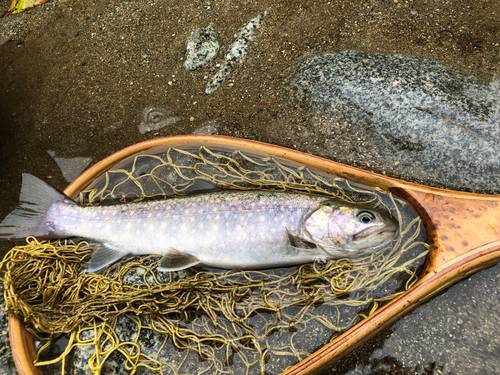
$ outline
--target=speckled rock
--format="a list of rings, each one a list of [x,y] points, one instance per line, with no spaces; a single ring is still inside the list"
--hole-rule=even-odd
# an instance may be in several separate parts
[[[236,63],[241,62],[246,58],[250,42],[254,40],[256,31],[261,27],[264,17],[266,13],[264,12],[251,20],[240,28],[234,36],[234,40],[229,47],[225,55],[224,65],[220,69],[212,78],[207,85],[205,92],[206,95],[210,95],[223,84],[226,79],[232,72]]]
[[[325,153],[336,156],[340,161],[348,162],[356,158],[360,166],[371,167],[374,161],[381,170],[391,171],[396,167],[402,174],[418,180],[431,180],[460,189],[499,190],[500,160],[498,145],[500,138],[500,79],[492,80],[488,85],[464,73],[453,70],[431,59],[420,57],[383,54],[366,54],[355,51],[344,51],[337,53],[328,53],[308,59],[299,64],[289,78],[286,99],[290,105],[303,108],[317,115],[313,125],[320,139],[324,140],[322,146]]]
[[[193,29],[188,39],[186,46],[186,58],[184,63],[184,67],[189,70],[196,69],[208,63],[216,57],[219,47],[215,31],[212,25],[207,26],[209,27],[203,28],[197,27]]]

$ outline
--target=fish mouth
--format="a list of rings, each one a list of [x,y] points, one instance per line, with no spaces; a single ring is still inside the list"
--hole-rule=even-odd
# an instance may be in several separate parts
[[[373,227],[367,228],[358,233],[353,236],[353,241],[358,241],[366,239],[370,237],[383,238],[392,237],[396,234],[398,227],[395,225],[388,225],[382,228],[378,227]]]

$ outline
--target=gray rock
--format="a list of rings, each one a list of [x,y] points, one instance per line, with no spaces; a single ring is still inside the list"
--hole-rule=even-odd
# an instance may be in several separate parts
[[[265,17],[266,11],[251,20],[240,28],[234,36],[234,40],[228,48],[223,65],[220,69],[212,78],[207,85],[205,92],[206,95],[210,95],[219,87],[223,84],[225,80],[232,72],[236,63],[244,61],[247,55],[250,42],[254,40],[256,31],[262,26],[264,15]]]
[[[360,375],[395,373],[400,374],[497,374],[500,355],[500,316],[495,307],[500,299],[500,265],[496,265],[456,284],[454,287],[434,298],[400,320],[391,327],[321,374]]]
[[[192,133],[194,134],[217,134],[218,126],[216,122],[215,121],[212,121],[208,122],[203,126],[197,129]]]
[[[382,170],[393,171],[397,165],[396,173],[423,181],[431,180],[436,184],[456,188],[483,191],[500,191],[500,185],[497,177],[500,173],[500,155],[497,150],[500,137],[500,79],[486,84],[464,73],[455,71],[429,58],[382,54],[366,54],[355,51],[345,51],[337,53],[329,53],[307,59],[298,65],[289,80],[285,99],[290,105],[303,108],[309,112],[318,114],[312,124],[319,138],[323,140],[323,153],[336,156],[342,162],[356,161],[359,166],[372,167],[374,163]]]
[[[186,58],[184,63],[184,67],[189,70],[194,70],[206,64],[215,58],[219,49],[219,45],[215,31],[212,25],[207,26],[209,27],[203,28],[197,27],[193,29],[186,43]]]
[[[143,134],[150,131],[157,130],[161,129],[165,127],[176,123],[182,119],[180,117],[172,116],[170,111],[163,108],[157,108],[149,107],[143,109],[142,116],[142,120],[138,127],[139,133]]]

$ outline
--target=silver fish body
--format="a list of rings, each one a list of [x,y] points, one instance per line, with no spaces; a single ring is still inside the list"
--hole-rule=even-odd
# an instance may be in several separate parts
[[[138,255],[155,254],[163,256],[158,268],[166,271],[179,270],[198,264],[221,268],[236,269],[253,269],[285,266],[310,262],[314,260],[343,257],[377,249],[388,244],[396,234],[398,223],[386,213],[369,209],[365,207],[319,196],[285,192],[255,191],[222,191],[160,200],[105,206],[80,206],[34,176],[24,175],[20,204],[0,225],[0,238],[22,238],[31,235],[53,238],[80,237],[102,243],[102,248],[93,255],[88,268],[93,272],[128,254]],[[27,223],[26,209],[33,211],[34,206],[40,212],[38,223],[34,225]],[[44,191],[45,203],[35,196],[34,189]]]

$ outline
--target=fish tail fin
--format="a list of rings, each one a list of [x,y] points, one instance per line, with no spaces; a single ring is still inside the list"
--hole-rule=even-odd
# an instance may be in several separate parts
[[[53,223],[46,219],[47,212],[52,204],[67,199],[67,197],[45,182],[31,174],[23,173],[23,177],[19,203],[18,207],[7,216],[0,224],[0,239],[13,240],[26,238],[31,235],[38,237],[52,237],[56,235]]]

